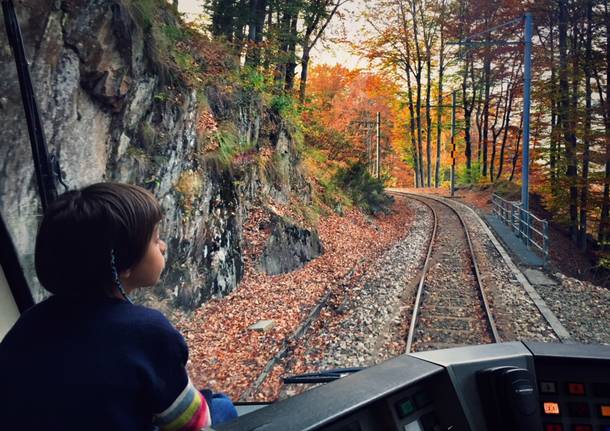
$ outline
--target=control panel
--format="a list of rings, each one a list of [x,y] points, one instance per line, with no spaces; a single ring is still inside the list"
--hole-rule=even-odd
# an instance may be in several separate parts
[[[218,431],[241,430],[282,430],[368,431],[373,430],[423,431],[516,431],[610,431],[610,346],[513,342],[415,353],[401,356],[308,391],[298,396],[264,407],[218,427]]]
[[[567,360],[555,357],[542,359],[536,362],[536,372],[538,379],[540,402],[544,431],[610,431],[610,371],[607,365],[595,359]]]

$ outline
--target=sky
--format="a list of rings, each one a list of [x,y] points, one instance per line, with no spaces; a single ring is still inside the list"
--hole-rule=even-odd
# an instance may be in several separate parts
[[[367,67],[366,61],[353,55],[343,46],[337,43],[329,42],[322,43],[318,42],[312,53],[311,57],[314,64],[327,64],[331,65],[340,64],[351,69]],[[179,11],[185,14],[187,19],[194,19],[203,12],[203,0],[179,0]],[[358,34],[360,30],[360,24],[353,20],[349,20],[345,25],[345,33],[348,37],[353,36]],[[334,17],[326,31],[327,34],[336,34],[342,31],[342,24]],[[364,6],[364,0],[354,0],[347,5],[349,11],[356,12]]]

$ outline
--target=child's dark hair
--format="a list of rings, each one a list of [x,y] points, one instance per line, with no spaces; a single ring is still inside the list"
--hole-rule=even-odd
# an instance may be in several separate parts
[[[163,216],[158,202],[151,193],[137,186],[117,183],[97,183],[76,191],[69,191],[59,197],[48,209],[44,215],[36,240],[35,259],[36,272],[43,287],[54,294],[61,295],[89,297],[106,295],[113,285],[111,258],[113,252],[118,272],[132,267],[142,259],[146,251],[155,227]]]

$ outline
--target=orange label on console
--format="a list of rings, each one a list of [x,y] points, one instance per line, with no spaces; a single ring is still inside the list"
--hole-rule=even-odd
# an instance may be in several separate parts
[[[600,412],[602,417],[610,417],[610,405],[600,405]]]
[[[543,409],[545,414],[550,415],[559,415],[560,413],[559,403],[555,402],[544,402],[543,405]]]

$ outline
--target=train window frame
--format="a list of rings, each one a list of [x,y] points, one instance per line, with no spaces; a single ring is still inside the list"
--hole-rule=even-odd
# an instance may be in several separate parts
[[[35,304],[32,293],[26,279],[15,247],[8,228],[1,214],[0,215],[0,307],[2,318],[0,321],[0,341],[20,315]]]

